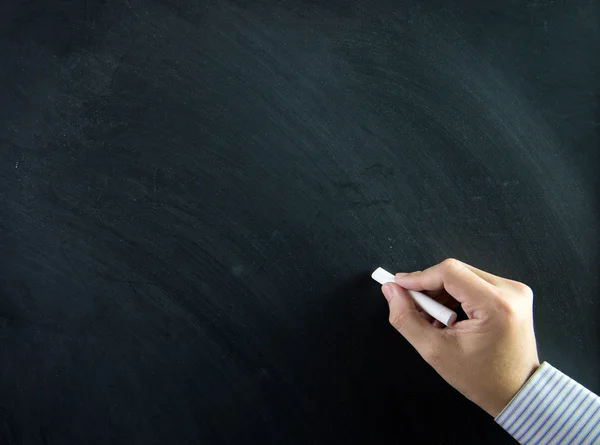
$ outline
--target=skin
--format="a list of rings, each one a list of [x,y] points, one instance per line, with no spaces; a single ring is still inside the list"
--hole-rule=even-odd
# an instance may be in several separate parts
[[[527,285],[487,273],[455,259],[448,259],[426,270],[410,273],[400,273],[395,276],[396,283],[387,283],[381,288],[390,308],[389,322],[448,383],[495,418],[540,366],[533,326],[533,292]],[[422,291],[449,307],[460,305],[469,318],[447,327],[418,309],[405,289]]]

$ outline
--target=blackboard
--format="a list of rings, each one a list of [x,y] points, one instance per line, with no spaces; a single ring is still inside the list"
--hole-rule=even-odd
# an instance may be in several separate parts
[[[599,391],[599,273],[600,6],[594,1],[343,1],[8,0],[0,6],[0,442],[6,444],[149,444],[512,443],[487,415],[447,385],[388,324],[386,303],[368,272],[381,265],[393,271],[418,270],[451,256],[530,285],[535,291],[535,323],[541,357],[590,388]]]

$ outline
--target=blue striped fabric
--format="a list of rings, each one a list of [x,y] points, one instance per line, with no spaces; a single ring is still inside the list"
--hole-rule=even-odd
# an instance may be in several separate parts
[[[519,392],[495,420],[501,426],[519,442],[524,445],[558,445],[566,444],[583,445],[600,444],[600,398],[590,391],[556,369],[545,361]]]

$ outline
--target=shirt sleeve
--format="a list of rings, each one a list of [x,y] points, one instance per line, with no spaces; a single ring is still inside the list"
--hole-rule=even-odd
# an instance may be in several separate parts
[[[546,362],[544,362],[495,420],[503,428],[521,444],[526,445],[553,445],[564,444],[583,445],[600,444],[600,398],[596,395]]]

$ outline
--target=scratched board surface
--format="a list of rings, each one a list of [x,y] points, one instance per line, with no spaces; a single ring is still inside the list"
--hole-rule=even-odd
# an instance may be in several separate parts
[[[501,444],[513,442],[491,419],[443,382],[387,323],[386,304],[368,273],[379,264],[395,272],[420,269],[454,256],[493,272],[527,282],[536,292],[535,319],[540,355],[593,390],[600,390],[599,273],[600,8],[596,2],[518,1],[498,2],[339,1],[9,0],[0,5],[0,438],[2,444],[283,444],[378,443]]]

